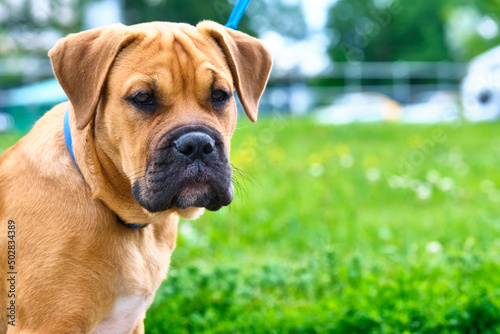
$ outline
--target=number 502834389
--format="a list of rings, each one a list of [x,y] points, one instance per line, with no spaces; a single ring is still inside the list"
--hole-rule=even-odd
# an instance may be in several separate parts
[[[8,267],[10,271],[15,271],[15,267],[16,253],[15,254],[16,246],[16,226],[14,221],[9,219],[8,224],[8,236],[7,234],[8,242]]]

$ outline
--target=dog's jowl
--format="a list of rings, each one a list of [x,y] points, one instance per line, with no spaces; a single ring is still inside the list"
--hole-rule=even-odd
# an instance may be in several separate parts
[[[145,313],[167,272],[171,254],[175,246],[178,217],[195,218],[205,209],[216,210],[231,203],[233,197],[232,172],[229,160],[230,140],[235,129],[237,112],[234,95],[237,93],[249,118],[256,122],[259,101],[267,81],[271,65],[270,55],[257,39],[206,20],[196,26],[158,22],[131,26],[115,25],[70,35],[62,40],[49,52],[55,75],[70,100],[58,105],[44,115],[27,135],[0,157],[0,333],[142,333]]]

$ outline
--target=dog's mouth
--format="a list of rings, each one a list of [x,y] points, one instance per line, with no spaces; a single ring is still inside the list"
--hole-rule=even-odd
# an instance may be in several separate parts
[[[212,211],[216,211],[222,207],[230,204],[234,196],[234,191],[232,183],[232,171],[222,137],[216,130],[203,126],[184,126],[170,131],[161,139],[154,149],[144,175],[133,183],[132,187],[134,198],[142,207],[151,212],[165,211],[174,208],[185,209],[191,207],[205,208]]]
[[[206,183],[195,183],[186,186],[173,198],[174,206],[180,209],[185,209],[189,207],[203,207],[209,209],[207,210],[216,211],[222,207],[230,204],[233,198],[232,188],[228,189],[228,191],[222,192],[217,191],[214,186]]]

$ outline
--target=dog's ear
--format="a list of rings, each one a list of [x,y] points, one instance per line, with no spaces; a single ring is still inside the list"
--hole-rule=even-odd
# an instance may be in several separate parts
[[[254,122],[257,120],[258,107],[259,102],[268,80],[272,64],[272,58],[269,52],[258,39],[252,37],[246,34],[223,26],[214,22],[208,21],[203,21],[196,26],[202,32],[208,33],[210,37],[214,39],[222,50],[225,56],[232,74],[236,89],[242,104],[248,117]]]
[[[116,56],[120,50],[129,44],[137,37],[137,33],[132,32],[125,26],[121,24],[116,24],[107,27],[94,29],[70,35],[60,40],[49,52],[55,76],[68,97],[74,109],[78,129],[83,129],[90,121],[94,115],[107,75]]]

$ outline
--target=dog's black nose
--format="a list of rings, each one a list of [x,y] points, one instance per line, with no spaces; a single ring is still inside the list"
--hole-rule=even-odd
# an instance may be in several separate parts
[[[200,159],[205,157],[212,153],[215,149],[215,142],[213,138],[206,134],[202,132],[191,132],[184,134],[174,141],[174,145],[176,150],[180,153],[188,157],[192,160]]]

